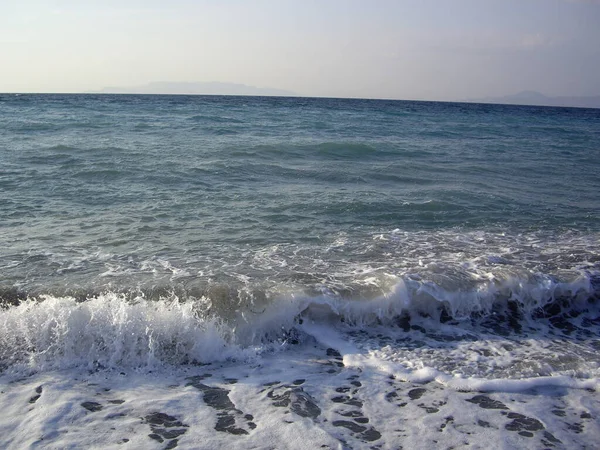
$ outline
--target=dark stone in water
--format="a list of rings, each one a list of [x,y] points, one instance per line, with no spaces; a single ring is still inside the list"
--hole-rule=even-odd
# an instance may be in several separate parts
[[[20,291],[15,288],[4,288],[0,290],[0,307],[18,306],[21,302],[27,300],[28,297],[30,297],[27,292]]]
[[[102,405],[96,402],[85,402],[81,403],[81,406],[88,410],[88,411],[93,412],[101,411],[104,407]]]
[[[349,421],[342,420],[332,421],[332,425],[336,427],[343,427],[348,429],[355,433],[359,434],[359,438],[367,442],[371,442],[377,440],[381,438],[381,433],[376,430],[372,427],[368,428],[360,425],[356,423]]]
[[[491,399],[489,397],[482,395],[477,395],[470,399],[466,399],[467,402],[473,403],[478,405],[482,408],[487,409],[506,410],[510,409],[506,405],[499,401]]]
[[[228,410],[235,409],[235,405],[231,401],[228,396],[229,391],[221,388],[215,387],[207,387],[203,390],[204,394],[204,400],[206,404],[218,410]]]
[[[494,316],[486,316],[480,323],[481,326],[491,329],[493,332],[502,336],[507,336],[513,333],[522,333],[522,323],[523,315],[519,303],[515,301],[509,301],[504,308],[494,308]]]
[[[178,440],[173,438],[183,435],[187,432],[188,425],[183,423],[175,417],[161,412],[155,412],[148,415],[144,418],[150,426],[152,432],[149,437],[161,443],[166,440],[173,439],[167,445],[165,448],[177,448]],[[181,427],[177,429],[171,429],[175,427]]]
[[[552,302],[550,303],[545,305],[542,309],[542,317],[551,317],[561,315],[562,311],[561,305],[557,302]]]
[[[164,413],[159,412],[155,412],[146,416],[145,419],[150,425],[158,425],[163,426],[168,428],[171,427],[188,427],[184,424],[175,417],[169,415]]]
[[[190,381],[189,382],[186,386],[195,386],[195,383],[198,383],[204,380],[204,379],[212,377],[212,374],[206,373],[207,374],[198,375],[186,378]]]
[[[409,332],[410,330],[410,318],[407,314],[402,316],[401,316],[396,319],[396,325],[401,328],[404,332]]]
[[[336,403],[342,403],[347,405],[352,406],[362,407],[363,405],[362,401],[346,396],[338,396],[333,398],[332,397],[332,401]]]
[[[357,423],[350,421],[338,420],[332,422],[333,426],[338,427],[343,427],[349,429],[354,432],[359,433],[366,431],[367,428],[363,426],[356,424]]]
[[[177,447],[178,445],[178,439],[173,439],[175,440],[171,440],[165,447],[165,450],[171,450]]]
[[[505,428],[510,431],[538,431],[546,429],[541,422],[536,419],[525,416],[517,413],[512,412],[507,414],[509,418],[514,420],[506,425]]]
[[[564,334],[569,335],[578,329],[572,323],[565,318],[561,316],[558,317],[553,317],[549,319],[549,320],[553,327],[560,329]]]
[[[550,442],[556,444],[562,444],[562,442],[549,432],[545,430],[543,434],[545,439],[546,439]]]
[[[321,410],[317,405],[315,400],[306,392],[301,389],[303,388],[294,389],[290,392],[291,404],[291,411],[302,417],[307,417],[315,419],[321,414]]]
[[[40,384],[35,390],[35,391],[37,395],[32,396],[29,401],[29,403],[33,404],[34,403],[41,397],[42,391],[42,387]]]
[[[327,356],[333,357],[337,359],[343,359],[341,354],[336,350],[332,348],[328,348],[326,351]]]
[[[454,420],[453,416],[448,416],[446,417],[445,418],[445,422],[441,424],[439,429],[437,430],[440,432],[441,432],[446,428],[448,424],[452,423]]]
[[[440,323],[446,323],[452,320],[453,320],[452,316],[449,314],[446,308],[442,308],[440,315]]]
[[[177,437],[186,433],[188,431],[185,429],[176,429],[172,430],[166,430],[161,433],[164,438],[167,439],[172,439]]]
[[[204,402],[211,407],[218,410],[235,410],[235,405],[231,401],[228,396],[229,391],[218,387],[213,387],[203,384],[196,380],[192,380],[185,386],[192,386],[204,393]]]
[[[314,420],[321,414],[321,411],[315,400],[306,392],[300,387],[287,389],[283,394],[275,395],[272,390],[267,396],[273,399],[273,406],[280,407],[290,407],[290,410],[301,417],[308,417]]]
[[[600,325],[600,315],[599,317],[592,319],[587,317],[582,319],[581,324],[582,326],[587,328],[591,327],[595,327],[599,325]]]
[[[421,397],[424,393],[425,395],[426,389],[422,388],[415,388],[417,389],[413,389],[408,392],[408,395],[411,400],[415,400],[421,398]]]
[[[353,411],[343,412],[339,414],[345,417],[349,417],[353,418],[362,417],[362,412],[358,410],[351,410]]]
[[[246,430],[239,428],[235,427],[235,418],[231,415],[221,413],[218,418],[216,426],[215,425],[215,430],[223,432],[227,432],[231,434],[237,435],[241,435],[248,434]]]
[[[488,318],[481,323],[482,326],[490,329],[496,334],[502,336],[508,336],[510,333],[499,321],[504,317],[500,315],[493,318]]]
[[[375,441],[381,438],[381,433],[371,427],[361,434],[361,437],[366,441],[370,442]]]
[[[491,350],[486,349],[481,349],[480,351],[482,355],[486,357],[491,357],[495,355],[490,351]]]
[[[187,379],[191,381],[185,386],[192,386],[203,392],[203,400],[209,407],[213,408],[219,412],[216,425],[215,430],[236,435],[248,434],[247,430],[236,426],[235,416],[242,416],[247,422],[248,427],[253,430],[257,426],[247,417],[253,417],[250,415],[244,415],[243,411],[238,410],[230,399],[228,395],[230,391],[222,388],[206,385],[200,382],[204,377],[199,377],[191,377]]]
[[[439,409],[434,407],[429,407],[422,405],[418,405],[420,406],[429,414],[431,414],[439,412]]]
[[[164,439],[160,436],[157,434],[153,433],[148,435],[151,439],[158,441],[160,443],[164,442]]]

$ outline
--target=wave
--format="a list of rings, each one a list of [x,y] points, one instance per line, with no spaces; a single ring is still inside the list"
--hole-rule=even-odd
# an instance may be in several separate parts
[[[238,354],[233,346],[226,345],[227,331],[215,320],[200,318],[195,311],[196,304],[192,302],[182,303],[175,301],[124,301],[123,296],[108,293],[79,303],[75,299],[46,296],[39,301],[30,299],[1,312],[0,361],[4,370],[10,367],[43,369],[82,366],[91,368],[106,367],[151,367],[165,363],[182,364],[217,360]]]
[[[197,114],[187,118],[188,121],[204,123],[211,124],[211,123],[224,124],[243,124],[243,121],[234,117],[223,116],[215,115],[207,115]]]
[[[281,161],[281,157],[285,156],[287,160],[292,159],[306,161],[314,161],[315,159],[332,160],[367,160],[389,154],[389,151],[364,143],[347,141],[349,142],[323,142],[311,144],[282,144],[274,145],[262,144],[243,149],[232,149],[227,155],[237,158],[252,158],[258,161],[262,159]]]
[[[374,146],[357,142],[326,142],[318,145],[314,148],[319,156],[335,159],[363,159],[376,154],[378,151]]]
[[[304,322],[334,329],[341,327],[347,332],[369,333],[371,327],[388,327],[409,333],[424,327],[417,322],[427,317],[428,332],[434,339],[465,339],[463,325],[472,326],[475,322],[484,331],[498,335],[508,335],[521,332],[526,324],[540,319],[569,334],[574,330],[596,330],[600,316],[600,277],[583,274],[570,282],[560,282],[549,278],[525,279],[512,278],[485,283],[470,291],[444,289],[439,285],[407,278],[398,280],[387,293],[367,299],[352,299],[330,293],[315,295],[299,292],[270,296],[263,292],[243,293],[236,289],[215,290],[200,297],[183,294],[162,295],[153,300],[143,294],[108,292],[94,296],[66,297],[47,295],[29,298],[13,290],[5,293],[5,306],[0,312],[0,366],[3,370],[60,368],[76,366],[97,367],[152,367],[168,364],[200,364],[232,358],[246,358],[260,352],[302,341],[302,326]],[[447,326],[456,327],[458,338],[439,332]],[[6,304],[9,297],[13,306]]]

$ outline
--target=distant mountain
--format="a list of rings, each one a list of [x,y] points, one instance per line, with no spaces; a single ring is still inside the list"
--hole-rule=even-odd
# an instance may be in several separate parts
[[[465,102],[480,103],[508,104],[521,105],[550,106],[573,107],[600,108],[600,96],[579,97],[573,96],[549,97],[534,91],[524,91],[516,94],[499,97],[489,97],[478,99],[470,99]]]
[[[290,91],[268,88],[261,88],[242,84],[214,82],[153,82],[145,85],[128,87],[106,87],[92,93],[135,94],[186,94],[209,95],[243,95],[266,96],[292,96],[297,95]]]

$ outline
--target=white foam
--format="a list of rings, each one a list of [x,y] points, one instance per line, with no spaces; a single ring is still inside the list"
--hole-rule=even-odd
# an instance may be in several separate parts
[[[586,413],[595,418],[600,412],[600,399],[588,389],[600,390],[600,379],[560,375],[511,379],[456,376],[428,365],[416,351],[410,361],[392,359],[383,348],[365,346],[353,332],[363,331],[376,337],[385,327],[351,325],[335,319],[342,313],[362,318],[393,307],[393,298],[377,301],[372,310],[347,309],[328,298],[287,297],[288,306],[265,311],[257,325],[266,331],[307,307],[298,329],[312,337],[299,345],[283,345],[280,352],[243,350],[235,340],[241,331],[198,318],[193,303],[139,301],[131,303],[112,293],[80,304],[71,299],[46,298],[42,303],[30,301],[2,312],[2,326],[8,324],[15,333],[13,342],[1,341],[2,350],[27,336],[27,345],[39,345],[45,352],[27,361],[37,372],[23,379],[16,369],[0,375],[0,448],[164,448],[166,442],[160,444],[147,436],[153,431],[145,417],[155,412],[172,415],[186,425],[184,434],[177,437],[180,448],[230,448],[235,449],[258,448],[357,448],[380,444],[384,448],[395,448],[400,442],[410,448],[432,448],[438,445],[483,448],[513,448],[539,444],[547,436],[540,431],[536,441],[505,429],[511,418],[469,402],[477,392],[488,392],[513,412],[537,419],[567,447],[589,446],[600,438],[600,428],[590,419],[582,433],[573,433],[551,411],[559,404],[565,411],[566,419]],[[299,415],[277,397],[298,388],[315,400],[321,412],[316,419]],[[233,413],[211,407],[200,389],[187,385],[191,376],[200,376],[203,385],[221,389],[235,406]],[[343,426],[348,411],[363,415],[382,437],[369,444]],[[214,430],[222,414],[230,414],[249,434],[237,435]],[[222,361],[201,367],[176,363],[183,355]],[[114,370],[92,368],[88,361],[99,360],[114,365]],[[103,409],[92,413],[83,406],[84,402],[97,402]],[[423,397],[411,401],[412,390],[424,389]],[[115,341],[102,351],[98,343],[110,339]],[[342,368],[339,360],[326,349],[333,348],[341,354]],[[344,394],[358,401],[353,404],[344,404]],[[489,346],[501,343],[474,342],[475,346]],[[40,332],[37,340],[30,338],[35,329]],[[439,331],[448,333],[451,327],[442,325]],[[147,339],[130,339],[139,332]],[[256,428],[248,427],[248,413]],[[41,396],[32,402],[38,388]],[[532,389],[544,390],[537,396]],[[392,357],[398,349],[390,348]]]
[[[522,380],[481,380],[450,377],[428,368],[411,371],[368,355],[330,328],[306,322],[302,329],[315,335],[322,343],[343,352],[343,368],[334,369],[322,345],[297,346],[279,354],[266,353],[253,362],[228,362],[200,367],[159,367],[152,371],[89,371],[78,368],[56,371],[50,370],[19,380],[0,374],[0,447],[9,449],[32,448],[164,448],[168,442],[158,443],[148,437],[153,431],[145,417],[156,412],[172,415],[184,424],[184,433],[177,437],[179,448],[321,448],[366,448],[376,444],[391,450],[399,445],[419,449],[451,446],[495,449],[540,446],[547,430],[567,448],[592,447],[600,436],[600,427],[594,419],[581,419],[585,413],[592,418],[600,414],[600,399],[597,393],[582,389],[598,389],[598,380],[573,381],[563,377],[544,377]],[[314,399],[321,412],[316,419],[300,416],[287,405],[278,402],[282,394],[299,388]],[[202,391],[187,384],[192,376],[201,376],[201,384],[225,391],[237,411],[212,408]],[[369,420],[360,426],[376,428],[381,437],[372,442],[361,441],[361,435],[339,425],[353,419],[342,415],[352,411]],[[546,428],[529,438],[507,429],[513,417],[534,418]],[[216,431],[215,426],[223,414],[229,414],[248,434],[238,435]],[[478,393],[474,391],[486,391],[493,400],[502,403],[504,409],[486,409],[470,402]],[[93,413],[82,406],[86,402],[96,402],[102,409]],[[343,403],[345,395],[357,401],[352,405]],[[581,432],[570,430],[578,423],[582,424]],[[418,399],[410,398],[414,391],[421,391]],[[249,420],[256,424],[255,429],[247,426]],[[558,407],[564,418],[554,414]],[[538,395],[531,388],[543,390]]]
[[[343,363],[348,367],[354,367],[363,370],[368,368],[389,374],[400,380],[416,383],[424,383],[435,381],[447,387],[457,391],[474,392],[497,392],[512,393],[528,391],[535,388],[554,387],[577,389],[587,389],[598,390],[600,386],[600,378],[582,379],[577,379],[567,376],[547,376],[518,379],[485,379],[473,377],[452,376],[441,372],[432,368],[426,367],[414,370],[407,370],[405,366],[401,364],[362,356],[357,354],[345,354]]]
[[[229,330],[217,320],[202,318],[196,311],[197,304],[193,302],[181,303],[176,299],[153,302],[142,299],[128,301],[118,294],[108,293],[80,303],[72,298],[45,297],[42,302],[29,300],[0,312],[0,359],[5,363],[12,362],[12,370],[27,367],[38,370],[79,366],[90,367],[155,367],[166,363],[175,364],[197,361],[211,361],[243,356],[244,352],[228,339]]]
[[[426,383],[434,380],[441,384],[457,391],[502,392],[521,392],[540,387],[557,387],[579,389],[600,389],[600,378],[594,377],[587,379],[580,379],[564,375],[529,377],[515,379],[466,377],[460,374],[451,375],[427,366],[414,353],[412,361],[402,360],[402,362],[397,362],[382,358],[379,351],[366,351],[356,346],[333,328],[309,323],[305,323],[302,328],[324,346],[333,348],[340,352],[343,358],[344,365],[362,370],[374,370],[391,375],[400,380],[416,383]]]

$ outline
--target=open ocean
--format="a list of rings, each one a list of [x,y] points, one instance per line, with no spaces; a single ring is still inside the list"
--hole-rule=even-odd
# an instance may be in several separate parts
[[[0,447],[4,449],[163,448],[302,449],[598,448],[600,433],[600,110],[427,102],[300,98],[127,95],[0,95],[0,345]]]

